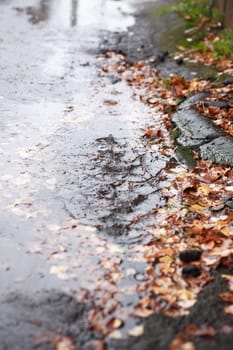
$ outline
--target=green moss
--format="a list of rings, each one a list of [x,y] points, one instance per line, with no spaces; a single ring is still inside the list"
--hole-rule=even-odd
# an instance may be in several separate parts
[[[217,60],[225,57],[233,57],[233,30],[228,28],[227,28],[220,34],[219,39],[220,40],[215,40],[213,43],[213,54]]]
[[[172,6],[166,6],[160,7],[160,8],[156,10],[155,15],[155,17],[159,17],[164,15],[173,11],[176,11],[177,9],[175,5],[170,5]]]
[[[177,10],[181,15],[181,16],[185,18],[188,27],[194,26],[198,24],[203,18],[204,17],[212,17],[213,13],[212,5],[213,5],[213,1],[211,0],[181,0],[177,6]],[[217,12],[214,12],[215,16]],[[214,21],[217,18],[213,18]]]
[[[223,58],[233,58],[233,30],[229,29],[221,30],[216,24],[222,21],[223,17],[214,5],[214,0],[180,0],[177,5],[162,7],[157,13],[157,15],[162,15],[175,10],[184,20],[185,26],[184,31],[186,38],[180,44],[187,48],[195,49],[204,54],[206,51],[211,50],[214,59],[219,60]],[[201,40],[214,30],[215,31],[216,39],[211,42],[211,47],[209,47]]]
[[[171,135],[174,140],[176,140],[180,135],[180,130],[177,128],[175,128],[171,130]]]
[[[188,167],[191,168],[195,166],[196,166],[196,160],[194,158],[192,149],[190,147],[182,146],[178,146],[177,149],[177,153],[180,158],[183,159]]]

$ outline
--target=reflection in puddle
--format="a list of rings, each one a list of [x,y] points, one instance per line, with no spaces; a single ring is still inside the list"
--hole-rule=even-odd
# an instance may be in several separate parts
[[[72,0],[72,4],[71,17],[71,26],[73,27],[77,25],[77,16],[78,4],[78,0]]]
[[[109,0],[95,0],[89,1],[85,0],[40,0],[38,5],[25,7],[27,8],[15,7],[16,12],[27,12],[29,22],[35,25],[49,20],[50,21],[57,26],[85,28],[101,29],[113,31],[125,29],[134,24],[134,19],[132,15],[132,8],[125,2]]]
[[[31,6],[26,8],[26,12],[29,17],[29,21],[33,24],[37,24],[43,21],[44,21],[48,20],[50,13],[50,1],[48,0],[41,0],[38,7],[35,7]]]

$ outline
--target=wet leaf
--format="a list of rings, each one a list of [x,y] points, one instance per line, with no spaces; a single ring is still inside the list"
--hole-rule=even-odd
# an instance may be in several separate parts
[[[119,340],[123,338],[123,335],[121,331],[117,330],[114,331],[108,334],[108,336],[109,338]]]
[[[128,331],[128,335],[133,337],[137,337],[143,335],[144,331],[144,325],[139,325],[137,326],[136,326]]]
[[[190,211],[203,211],[204,208],[201,206],[197,204],[195,204],[190,207],[189,208]]]
[[[219,296],[223,301],[233,303],[233,293],[227,292],[223,293],[220,293]]]
[[[192,324],[188,326],[187,326],[185,330],[185,334],[186,333],[193,336],[199,336],[203,337],[208,336],[213,337],[217,335],[217,331],[211,326],[207,324],[203,324],[199,326],[195,325],[196,324]]]
[[[117,329],[121,327],[122,327],[123,323],[123,321],[121,319],[115,318],[113,319],[108,322],[108,326],[113,329]]]
[[[195,347],[193,343],[189,341],[188,342],[183,340],[179,338],[175,338],[172,342],[169,347],[169,350],[195,350]]]
[[[53,338],[52,342],[56,350],[78,350],[75,346],[71,338],[64,336],[55,336],[57,337]]]
[[[114,100],[105,100],[104,103],[104,105],[110,106],[114,106],[118,104],[118,102]]]
[[[169,256],[164,256],[160,258],[159,257],[159,261],[163,263],[169,264],[173,262],[173,258]]]
[[[138,306],[138,307],[135,308],[134,313],[135,316],[143,318],[146,318],[152,315],[153,313],[154,315],[154,311],[149,309]]]
[[[226,306],[224,309],[224,311],[225,313],[233,315],[233,305],[229,305],[231,306]]]

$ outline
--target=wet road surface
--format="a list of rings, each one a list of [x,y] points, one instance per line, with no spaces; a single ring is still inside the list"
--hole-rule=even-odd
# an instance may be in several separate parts
[[[1,349],[23,349],[31,349],[39,332],[47,329],[52,311],[61,308],[64,317],[54,322],[51,331],[70,321],[65,311],[82,288],[95,289],[96,284],[104,280],[104,273],[99,263],[101,259],[106,259],[113,254],[122,259],[123,286],[129,283],[136,286],[137,278],[128,277],[125,271],[136,266],[131,250],[143,240],[145,224],[132,224],[133,217],[146,213],[164,202],[159,193],[157,175],[166,164],[166,157],[159,159],[154,151],[145,153],[145,144],[141,137],[146,126],[152,123],[152,114],[132,93],[124,83],[115,79],[102,77],[100,73],[101,60],[97,58],[100,45],[106,33],[123,32],[134,23],[132,3],[125,1],[70,1],[64,0],[48,1],[0,1],[0,127],[1,202],[0,241],[1,245],[0,266],[2,312],[0,334],[3,341]],[[123,305],[132,305],[134,295],[121,301]],[[77,304],[78,322],[82,322],[83,312]],[[140,273],[143,262],[139,262],[134,274]],[[85,343],[85,335],[80,340]]]
[[[0,183],[1,193],[0,208],[1,212],[0,227],[0,290],[1,302],[0,325],[0,350],[63,349],[103,349],[103,343],[89,343],[95,339],[100,339],[99,335],[89,329],[87,322],[89,310],[98,302],[118,302],[124,325],[120,332],[124,335],[139,321],[128,316],[137,302],[137,282],[145,280],[145,265],[140,248],[142,243],[151,240],[145,227],[153,221],[153,215],[143,216],[166,201],[160,194],[160,188],[168,184],[160,177],[162,169],[169,163],[169,157],[158,157],[156,146],[149,148],[142,136],[147,126],[160,125],[160,120],[144,105],[137,98],[126,84],[114,76],[103,75],[101,69],[104,59],[100,54],[101,48],[115,48],[126,51],[130,59],[147,57],[158,52],[157,38],[159,30],[164,31],[167,23],[159,23],[151,33],[148,13],[153,14],[150,5],[143,13],[143,1],[85,0],[0,0]],[[145,323],[145,332],[143,337],[127,337],[120,341],[108,340],[108,348],[114,350],[132,350],[168,349],[168,345],[178,332],[191,323],[212,324],[220,329],[224,323],[231,324],[230,316],[225,315],[218,299],[218,294],[226,289],[226,285],[216,272],[215,281],[205,289],[189,316],[173,319],[161,314],[150,317]],[[197,349],[232,349],[232,335],[220,333],[216,339],[196,339]],[[190,74],[189,68],[179,67],[169,60],[161,69],[165,74],[174,71]],[[109,270],[113,270],[118,289],[108,281]],[[170,25],[177,26],[176,18],[171,19]],[[138,7],[142,15],[133,17]],[[143,219],[138,221],[133,219],[140,215]],[[147,46],[146,38],[150,39]]]

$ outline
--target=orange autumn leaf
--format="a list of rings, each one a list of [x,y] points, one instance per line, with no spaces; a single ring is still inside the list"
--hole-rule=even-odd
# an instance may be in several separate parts
[[[216,336],[217,332],[213,327],[207,324],[203,324],[199,326],[200,325],[191,324],[190,325],[186,327],[185,332],[186,333],[193,336],[212,336],[210,337]]]

